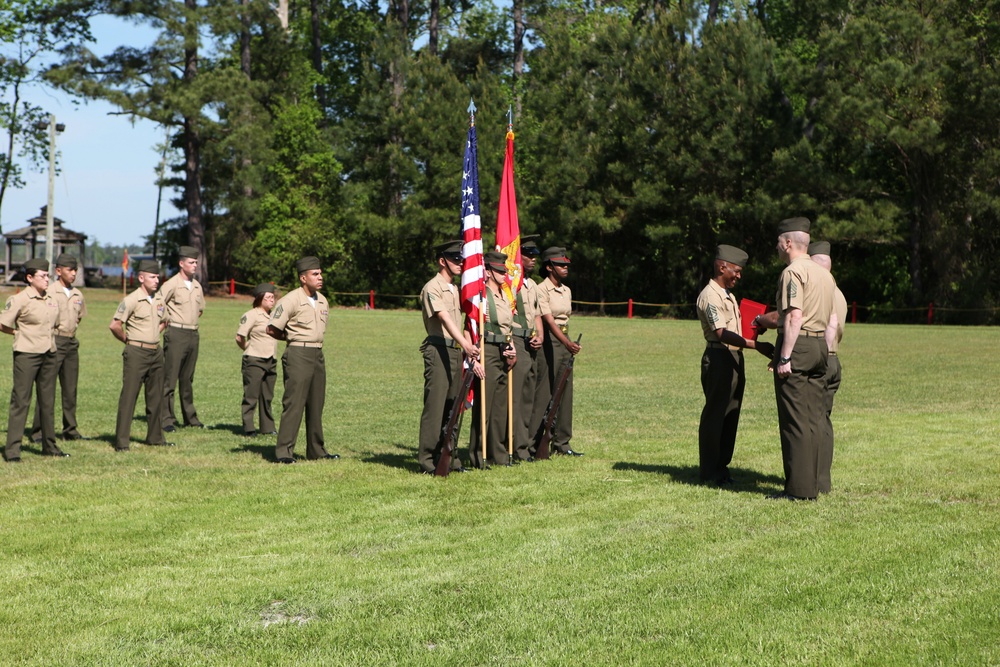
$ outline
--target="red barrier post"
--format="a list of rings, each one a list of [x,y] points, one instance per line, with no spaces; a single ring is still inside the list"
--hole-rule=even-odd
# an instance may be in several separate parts
[[[929,302],[928,313],[928,322],[927,320],[928,325],[932,324],[933,316],[933,302]]]
[[[633,299],[629,298],[628,303],[628,319],[632,319],[633,315]]]
[[[855,300],[853,303],[852,301],[852,310],[851,323],[856,325],[857,321],[857,304]]]
[[[231,278],[230,282],[230,286],[229,295],[234,297],[235,293],[235,279]]]
[[[369,301],[369,306],[371,310],[375,310],[375,292],[374,290],[370,290]]]

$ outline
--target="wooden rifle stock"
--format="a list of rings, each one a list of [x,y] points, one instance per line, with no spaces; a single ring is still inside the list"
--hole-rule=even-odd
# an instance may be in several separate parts
[[[475,376],[471,366],[466,369],[463,363],[463,378],[462,387],[452,406],[446,423],[443,428],[440,442],[441,452],[435,471],[436,476],[448,476],[454,449],[453,440],[453,435],[458,425],[460,416],[464,411],[468,394]]]
[[[552,430],[565,387],[575,362],[576,355],[571,355],[570,359],[564,364],[556,389],[551,398],[541,425],[541,430],[538,436],[538,443],[534,457],[537,460],[550,459],[550,443],[552,436]],[[582,332],[575,342],[579,344],[582,337]]]

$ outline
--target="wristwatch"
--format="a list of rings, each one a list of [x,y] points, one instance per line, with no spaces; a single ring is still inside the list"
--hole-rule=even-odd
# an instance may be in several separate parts
[[[779,358],[779,365],[784,365],[782,364],[790,363],[791,359],[790,357],[783,357]]]

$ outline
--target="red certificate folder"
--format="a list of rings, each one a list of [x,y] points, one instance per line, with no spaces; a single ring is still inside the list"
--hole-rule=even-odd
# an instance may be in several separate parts
[[[749,299],[742,299],[740,303],[740,309],[742,324],[742,336],[747,339],[756,340],[756,334],[753,327],[753,320],[758,315],[763,315],[766,311],[766,305]]]

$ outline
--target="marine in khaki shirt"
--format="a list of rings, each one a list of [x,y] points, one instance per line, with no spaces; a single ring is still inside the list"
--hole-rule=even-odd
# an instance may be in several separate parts
[[[164,407],[164,431],[171,432],[176,430],[178,421],[174,405],[175,387],[179,394],[183,425],[198,428],[204,427],[197,414],[193,394],[193,383],[200,346],[199,321],[205,307],[205,300],[201,285],[195,277],[198,267],[198,250],[190,246],[180,246],[178,264],[179,272],[161,285],[160,294],[166,307],[166,319],[168,323],[163,339],[165,368]]]
[[[123,359],[122,389],[119,400],[114,447],[116,451],[126,451],[130,449],[131,426],[140,389],[144,387],[147,417],[145,444],[157,446],[172,445],[164,440],[162,424],[163,406],[164,370],[163,351],[159,343],[159,336],[166,324],[165,306],[156,291],[159,284],[159,264],[154,260],[141,260],[138,265],[137,275],[140,287],[124,299],[119,306],[109,327],[113,335],[125,344],[122,355]]]
[[[486,296],[481,305],[484,320],[482,365],[485,376],[484,383],[474,382],[476,397],[473,403],[472,427],[470,431],[470,459],[474,467],[486,468],[490,460],[497,465],[508,465],[513,447],[512,434],[508,432],[508,415],[507,395],[508,373],[517,361],[516,352],[511,342],[513,321],[512,308],[502,287],[507,275],[506,254],[494,251],[483,254]],[[482,427],[482,413],[485,409],[486,431]]]
[[[733,457],[746,379],[742,348],[755,348],[767,357],[773,354],[773,345],[743,338],[740,308],[732,291],[742,276],[742,269],[748,261],[747,252],[729,245],[720,245],[716,248],[712,277],[697,298],[697,312],[707,344],[701,358],[701,384],[705,400],[699,426],[699,462],[700,478],[703,483],[725,485],[734,482],[728,469]]]
[[[86,439],[79,433],[76,416],[77,391],[79,372],[79,342],[76,337],[77,330],[82,319],[87,314],[83,293],[74,286],[78,270],[78,258],[63,252],[55,260],[56,280],[50,284],[47,293],[58,306],[58,315],[55,332],[56,353],[55,370],[61,389],[62,426],[61,437],[66,440]],[[40,412],[36,409],[32,423],[31,440],[38,442],[42,439]]]
[[[513,334],[513,342],[517,353],[518,361],[513,370],[514,428],[514,439],[515,453],[518,460],[530,462],[534,460],[531,450],[533,435],[529,430],[539,379],[539,353],[544,341],[544,326],[538,304],[538,285],[530,277],[534,270],[540,253],[537,243],[539,235],[523,235],[521,239],[521,251],[523,270],[523,280],[515,302],[515,320]]]
[[[444,320],[440,317],[440,313],[446,313],[448,321],[460,328],[462,319],[459,290],[453,281],[445,279],[440,271],[424,285],[420,295],[420,299],[423,324],[427,335],[455,341],[453,334],[445,329]]]
[[[37,393],[42,432],[43,454],[53,456],[69,456],[56,447],[54,425],[55,369],[56,351],[54,332],[58,314],[57,304],[46,292],[49,283],[48,262],[41,258],[34,258],[24,263],[25,279],[28,285],[23,291],[8,298],[4,310],[0,315],[0,330],[14,336],[13,377],[4,460],[18,463],[21,459],[21,442],[33,391]]]
[[[272,312],[267,331],[275,339],[288,341],[282,357],[284,392],[282,402],[282,416],[279,424],[275,455],[279,463],[295,463],[294,446],[304,413],[306,421],[307,460],[336,459],[340,456],[326,451],[322,420],[325,402],[326,382],[325,358],[322,350],[324,337],[330,313],[328,302],[320,292],[324,284],[320,260],[312,256],[301,258],[296,264],[300,287],[280,299]]]
[[[242,316],[236,335],[236,343],[244,352],[242,359],[243,394],[242,415],[244,435],[254,436],[259,432],[254,426],[254,414],[259,411],[260,433],[269,435],[277,433],[271,409],[276,379],[276,356],[277,341],[266,332],[275,301],[275,291],[273,285],[264,282],[254,288],[254,307]]]

